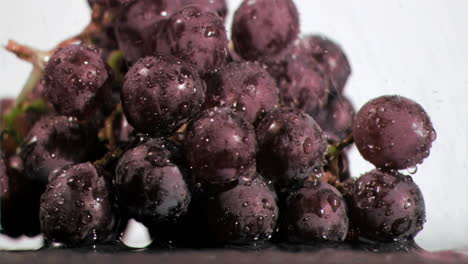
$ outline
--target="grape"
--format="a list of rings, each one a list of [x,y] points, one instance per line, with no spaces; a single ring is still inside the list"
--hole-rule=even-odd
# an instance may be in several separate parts
[[[272,69],[270,64],[269,72],[277,81],[280,92],[280,97],[283,104],[287,106],[298,108],[309,113],[316,111],[324,106],[326,103],[330,92],[329,79],[323,67],[313,58],[305,56],[287,56],[282,62],[281,67]]]
[[[141,59],[130,69],[125,78],[121,93],[122,106],[129,123],[139,131],[156,134],[169,135],[176,131],[179,127],[186,122],[200,111],[205,99],[205,84],[201,80],[196,70],[192,65],[175,58],[169,55],[159,55],[155,57],[148,57]]]
[[[115,19],[115,31],[119,47],[125,55],[125,58],[132,64],[142,57],[153,55],[154,51],[153,43],[156,32],[162,25],[175,11],[179,9],[181,5],[180,0],[138,0],[127,6],[120,9]]]
[[[343,140],[347,137],[352,134],[352,130],[354,122],[355,112],[354,108],[350,101],[347,97],[343,96],[337,96],[329,99],[328,103],[323,108],[313,112],[311,114],[323,130],[328,139],[334,142],[339,142]]]
[[[279,187],[286,188],[300,183],[323,165],[325,153],[327,149],[327,144],[325,138],[321,129],[314,119],[307,114],[299,110],[291,108],[282,108],[267,115],[256,128],[259,147],[259,151],[257,155],[258,171],[267,178],[276,182]]]
[[[316,35],[308,35],[296,43],[291,49],[291,53],[301,56],[303,55],[312,57],[325,67],[330,78],[331,84],[331,91],[336,93],[341,94],[351,73],[351,69],[350,64],[345,54],[340,46],[329,39],[325,37]]]
[[[399,96],[383,96],[370,101],[362,107],[356,116],[354,126],[353,133],[357,148],[363,157],[377,167],[382,168],[405,169],[415,166],[429,156],[429,151],[433,142],[436,138],[436,133],[429,117],[422,107],[417,103],[409,99]]]
[[[99,109],[102,103],[110,96],[111,90],[112,76],[109,68],[102,60],[99,52],[84,46],[76,45],[69,45],[57,51],[50,59],[45,70],[45,96],[49,102],[53,104],[59,114],[74,116],[80,119],[86,119],[92,117]]]
[[[170,144],[159,139],[151,139],[127,151],[121,158],[116,168],[116,176],[115,181],[120,207],[129,217],[141,222],[150,228],[157,229],[161,232],[168,233],[160,227],[179,222],[182,217],[187,213],[188,207],[191,199],[191,195],[183,174],[185,170],[176,164],[180,159],[175,148]]]
[[[341,194],[337,189],[330,185],[316,180],[305,183],[305,186],[292,193],[286,203],[282,224],[284,235],[287,241],[295,243],[310,243],[324,241],[343,241],[347,235],[349,219],[348,218],[346,204]]]
[[[43,182],[47,182],[49,174],[54,170],[67,165],[85,161],[93,158],[93,154],[96,154],[97,144],[96,132],[84,124],[79,123],[75,118],[60,116],[50,116],[43,118],[37,122],[31,130],[26,138],[20,154],[24,161],[25,171],[26,175],[32,179],[37,179]]]
[[[274,80],[259,63],[253,62],[231,62],[207,81],[207,100],[206,104],[208,107],[221,106],[227,106],[237,112],[243,113],[250,122],[255,123],[259,120],[267,113],[278,108],[279,98],[279,91]]]
[[[203,8],[214,11],[222,18],[225,19],[228,13],[228,9],[227,5],[226,0],[182,0],[182,5],[198,5]]]
[[[46,241],[50,243],[55,242],[71,247],[88,246],[103,243],[113,242],[116,238],[116,228],[118,223],[113,204],[113,195],[111,187],[109,183],[109,177],[103,169],[88,162],[80,164],[63,167],[52,174],[50,181],[45,192],[41,197],[40,216],[41,227]]]
[[[354,226],[357,227],[361,236],[373,240],[387,242],[404,240],[413,238],[423,227],[425,220],[425,208],[423,196],[421,192],[410,176],[406,176],[395,171],[386,171],[374,170],[361,176],[355,183],[350,199],[350,218]]]
[[[244,0],[234,15],[234,20],[232,28],[232,38],[235,50],[240,56],[247,60],[258,60],[268,56],[274,56],[278,55],[289,47],[299,34],[299,14],[292,0],[255,0],[257,1]]]
[[[171,16],[165,25],[162,27],[156,40],[156,53],[165,54],[171,54],[178,58],[196,65],[198,70],[201,75],[214,72],[220,69],[226,63],[228,42],[225,28],[222,19],[215,14],[204,10],[198,6],[188,6],[179,10]]]
[[[22,235],[35,236],[40,233],[39,214],[39,203],[40,197],[45,189],[45,185],[38,182],[25,176],[23,170],[23,164],[21,158],[15,155],[7,159],[1,158],[0,187],[1,202],[0,200],[1,209],[0,216],[1,232],[7,235],[15,238]]]
[[[255,156],[256,147],[255,132],[252,126],[243,116],[238,114],[227,108],[214,108],[205,110],[187,126],[185,145],[185,152],[193,173],[197,181],[210,184],[211,185],[221,187],[237,182],[240,178],[251,178],[254,176],[256,167]]]
[[[250,182],[240,184],[233,188],[217,195],[207,203],[207,221],[212,235],[218,243],[228,244],[245,245],[260,243],[269,240],[274,232],[278,217],[277,197],[271,187],[261,176],[258,176]]]

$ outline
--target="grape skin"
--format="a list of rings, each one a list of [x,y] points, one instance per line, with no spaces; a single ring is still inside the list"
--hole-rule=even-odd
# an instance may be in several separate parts
[[[45,81],[44,94],[46,99],[53,104],[59,114],[76,117],[80,119],[87,119],[92,117],[100,110],[101,102],[105,102],[111,96],[111,85],[113,78],[109,67],[102,61],[100,53],[96,50],[80,45],[70,45],[60,49],[50,58],[45,70]]]
[[[200,78],[194,66],[169,55],[158,55],[153,57],[146,57],[139,60],[126,74],[121,92],[121,98],[123,110],[128,121],[133,127],[139,131],[153,134],[154,135],[170,135],[176,131],[179,127],[193,117],[200,111],[205,100],[206,85]]]
[[[417,103],[409,99],[399,96],[382,96],[370,101],[361,108],[356,116],[353,130],[354,140],[359,151],[364,158],[379,168],[396,169],[404,169],[412,167],[423,162],[423,160],[429,156],[429,152],[433,142],[436,138],[436,133],[429,117],[422,107]]]

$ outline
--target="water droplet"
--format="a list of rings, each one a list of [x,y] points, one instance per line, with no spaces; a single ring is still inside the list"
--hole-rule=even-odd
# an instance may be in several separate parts
[[[85,203],[81,200],[77,200],[75,203],[76,206],[80,208],[83,207],[84,207]]]
[[[417,171],[417,166],[412,166],[408,168],[407,171],[409,174],[415,174]]]
[[[310,154],[313,150],[313,143],[314,143],[312,139],[311,138],[307,138],[307,140],[306,138],[303,144],[303,149],[306,154]]]
[[[431,141],[435,141],[437,139],[437,135],[436,130],[435,132],[434,130],[430,132],[430,137]]]
[[[407,200],[404,204],[404,209],[407,209],[411,207],[412,205],[411,201],[409,200]]]
[[[57,202],[59,205],[63,205],[65,201],[64,197],[62,196],[58,196],[57,198]]]
[[[92,79],[96,78],[95,77],[95,74],[94,73],[90,71],[90,72],[87,73],[87,78]]]
[[[86,224],[85,225],[90,223],[92,219],[92,217],[90,213],[88,212],[90,211],[85,211],[80,214],[80,220],[82,224]]]

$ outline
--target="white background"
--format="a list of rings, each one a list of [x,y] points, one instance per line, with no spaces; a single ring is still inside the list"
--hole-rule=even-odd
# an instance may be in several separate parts
[[[439,137],[432,148],[430,157],[419,167],[414,177],[425,196],[428,220],[422,232],[418,235],[417,240],[423,247],[432,250],[466,248],[468,244],[468,56],[468,1],[462,0],[321,0],[295,0],[302,17],[302,33],[323,33],[340,43],[348,54],[354,73],[345,91],[358,108],[370,99],[385,94],[400,94],[421,103],[431,117]],[[9,38],[43,49],[49,49],[61,40],[80,31],[89,22],[89,11],[85,0],[17,0],[2,2],[0,10],[0,44],[5,46]],[[0,96],[13,96],[18,93],[32,67],[0,48]],[[353,176],[358,176],[373,167],[366,162],[354,150],[351,160]],[[228,0],[231,13],[241,0]],[[0,249],[8,242],[0,236]]]

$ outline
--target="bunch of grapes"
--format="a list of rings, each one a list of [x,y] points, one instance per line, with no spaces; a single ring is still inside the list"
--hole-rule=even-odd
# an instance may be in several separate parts
[[[342,48],[330,39],[316,35],[299,36],[299,14],[292,0],[245,0],[235,13],[230,46],[224,23],[228,8],[225,1],[167,0],[127,0],[101,1],[89,1],[94,11],[109,12],[111,18],[105,25],[93,18],[94,27],[113,31],[107,42],[91,41],[82,34],[81,42],[64,45],[54,50],[44,67],[38,69],[43,75],[35,90],[48,107],[48,111],[36,112],[32,100],[20,101],[2,100],[2,116],[6,116],[2,131],[1,184],[1,232],[14,237],[42,233],[47,243],[60,243],[68,247],[82,247],[100,244],[115,244],[130,218],[147,226],[156,247],[189,247],[260,246],[269,243],[301,245],[369,241],[384,243],[404,243],[412,240],[423,227],[425,220],[425,206],[422,194],[412,177],[398,171],[418,166],[427,157],[436,134],[428,115],[418,103],[401,96],[382,96],[369,101],[356,113],[349,99],[343,93],[352,69]],[[357,178],[350,177],[347,151],[354,142],[363,158],[375,165],[375,169]],[[29,119],[13,113],[21,110],[37,114]],[[11,144],[12,137],[22,144]]]

